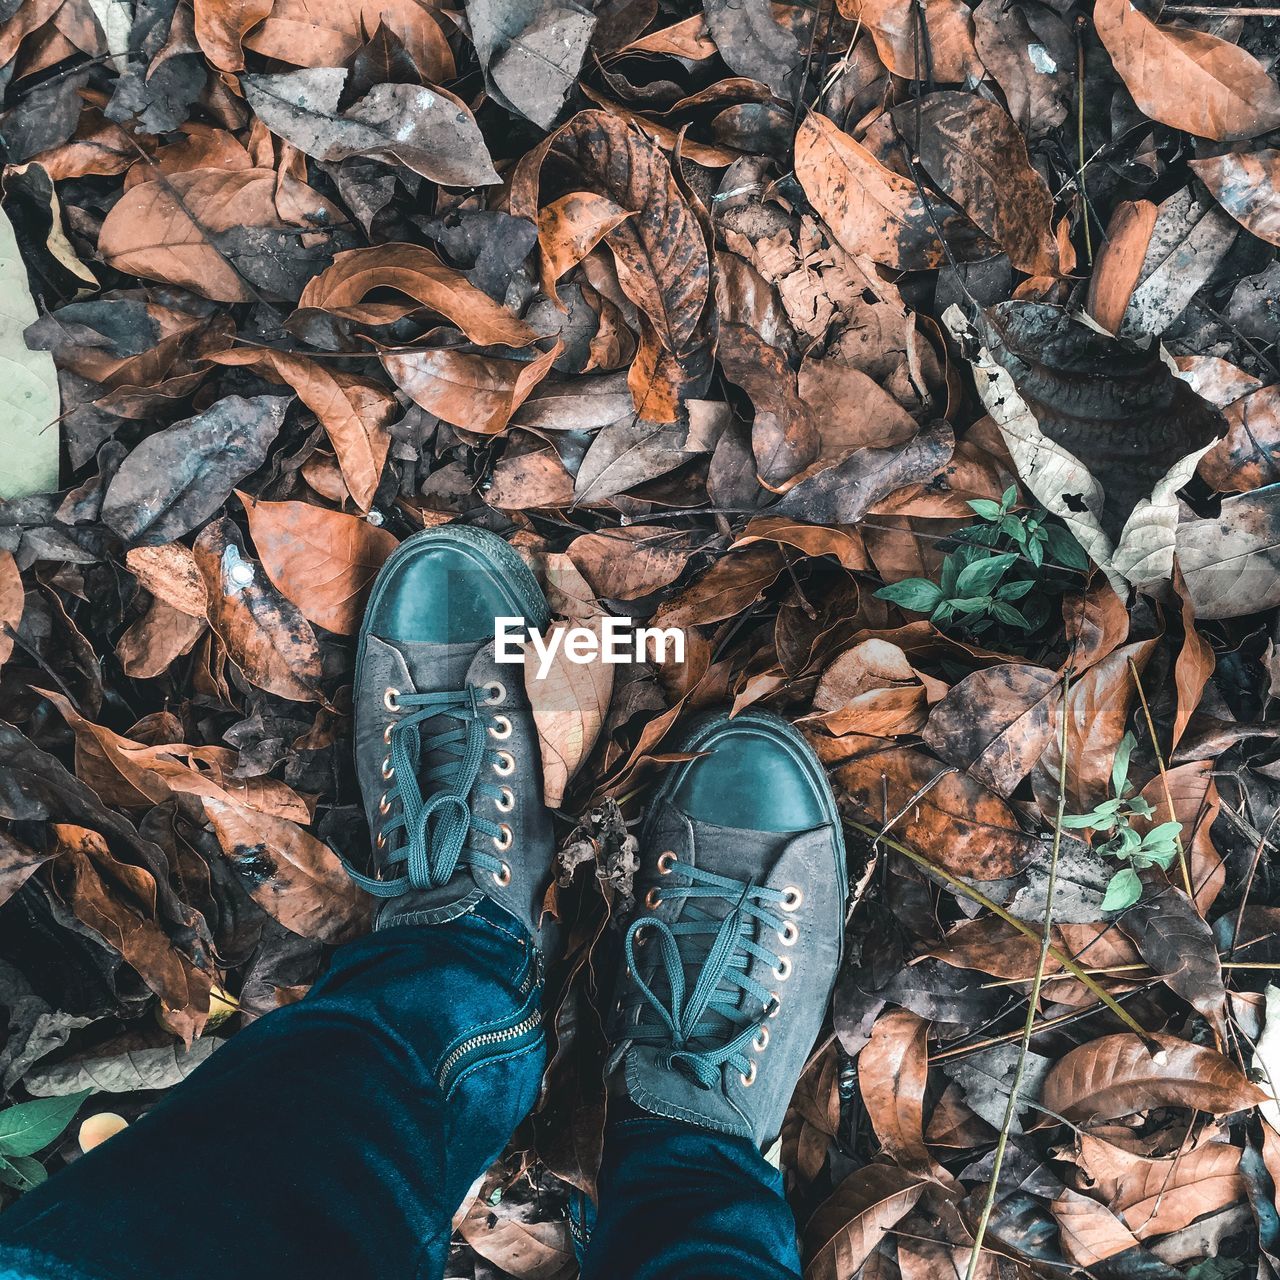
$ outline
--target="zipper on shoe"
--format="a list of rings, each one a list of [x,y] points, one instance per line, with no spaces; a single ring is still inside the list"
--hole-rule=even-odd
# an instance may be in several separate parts
[[[444,1060],[439,1070],[437,1083],[442,1092],[447,1093],[451,1077],[470,1056],[483,1050],[486,1058],[501,1050],[502,1046],[521,1039],[538,1030],[542,1021],[541,1010],[535,1010],[527,1016],[511,1026],[478,1034],[464,1041],[453,1049]]]

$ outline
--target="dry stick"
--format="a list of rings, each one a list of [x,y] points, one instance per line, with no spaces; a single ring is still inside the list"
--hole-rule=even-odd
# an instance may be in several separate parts
[[[1062,698],[1063,709],[1057,803],[1046,890],[1043,931],[1035,975],[1028,997],[1027,1014],[1019,1045],[1018,1056],[1007,1105],[995,1148],[991,1177],[972,1246],[965,1280],[974,1280],[980,1263],[984,1238],[997,1196],[1000,1177],[1009,1134],[1014,1122],[1028,1054],[1036,1023],[1036,1015],[1050,947],[1054,899],[1066,801],[1066,779],[1068,752],[1066,707],[1069,688],[1069,672],[1064,672]]]
[[[1136,971],[1154,972],[1146,963],[1133,963],[1128,964],[1088,969],[1084,971],[1092,976],[1104,975],[1109,976]],[[1280,962],[1244,962],[1220,961],[1220,967],[1225,970],[1244,969],[1258,969],[1272,971],[1280,971]],[[981,985],[981,989],[995,989],[1011,986],[1016,986],[1033,979],[1027,978],[996,979]],[[1074,974],[1066,973],[1045,974],[1044,982],[1059,981],[1074,978]]]
[[[1087,260],[1091,267],[1093,263],[1093,253],[1090,223],[1090,205],[1085,183],[1086,160],[1085,155],[1084,100],[1086,67],[1082,24],[1085,19],[1079,18],[1076,27],[1077,63],[1077,91],[1078,187],[1081,198],[1083,218],[1083,226]]]
[[[1174,15],[1224,17],[1280,17],[1280,8],[1268,7],[1229,6],[1223,7],[1192,5],[1167,5],[1163,8],[1162,13]]]
[[[1013,1031],[932,1053],[929,1058],[930,1063],[969,1056],[1020,1038],[1022,1033],[1021,1028]],[[1093,1004],[1086,1007],[1037,1021],[1035,1029],[1036,1033],[1075,1022],[1095,1014],[1103,1005]],[[1154,979],[1123,994],[1121,998],[1142,993],[1160,984],[1160,979]]]
[[[1040,931],[1013,915],[987,895],[903,843],[887,837],[875,828],[846,817],[845,825],[886,846],[942,880],[952,889],[978,903],[1026,936],[1039,943],[1044,942],[1044,936]],[[1067,969],[1106,1007],[1154,1051],[1159,1051],[1159,1045],[1143,1027],[1073,959],[1051,945],[1048,951],[1048,956]]]
[[[1163,755],[1160,748],[1153,719],[1136,664],[1131,656],[1128,661],[1142,707],[1161,779],[1170,821],[1177,821]],[[1190,876],[1189,867],[1181,837],[1181,825],[1174,838],[1187,896],[1194,905],[1195,896]]]
[[[1259,834],[1250,866],[1245,881],[1241,900],[1235,919],[1229,955],[1233,957],[1237,950],[1245,912],[1251,892],[1256,873],[1263,851],[1269,844],[1269,837],[1274,826],[1280,818],[1280,808],[1269,820],[1266,831]]]

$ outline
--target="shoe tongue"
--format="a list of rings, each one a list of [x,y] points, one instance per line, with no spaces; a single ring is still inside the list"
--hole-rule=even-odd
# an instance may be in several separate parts
[[[428,693],[462,689],[467,682],[468,672],[477,654],[485,645],[485,640],[481,639],[454,644],[439,644],[416,641],[383,642],[400,653],[417,693]]]
[[[659,840],[691,840],[696,865],[722,876],[743,882],[750,880],[762,885],[786,849],[802,832],[772,832],[723,826],[702,821],[673,808],[658,834]]]

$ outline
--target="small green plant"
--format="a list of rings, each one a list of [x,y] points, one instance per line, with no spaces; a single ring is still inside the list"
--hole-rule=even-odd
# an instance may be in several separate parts
[[[1168,870],[1177,852],[1176,840],[1181,830],[1181,823],[1174,821],[1159,824],[1141,836],[1131,825],[1133,818],[1149,818],[1155,810],[1141,796],[1127,795],[1129,762],[1136,741],[1132,733],[1126,733],[1116,753],[1111,778],[1113,797],[1099,804],[1091,813],[1063,816],[1062,827],[1070,829],[1089,828],[1099,832],[1112,833],[1109,839],[1096,847],[1098,852],[1128,864],[1115,872],[1109,881],[1102,905],[1103,911],[1119,911],[1134,905],[1141,898],[1142,884],[1139,872],[1153,865]]]
[[[1049,523],[1043,510],[1015,511],[1017,486],[1009,486],[999,503],[984,498],[967,503],[980,519],[975,525],[957,531],[951,538],[957,545],[945,557],[939,582],[913,577],[878,589],[875,596],[928,615],[939,628],[957,627],[976,637],[1000,624],[1024,635],[1037,630],[1048,621],[1054,599],[1062,595],[1070,584],[1065,571],[1087,571],[1088,558],[1065,527]]]
[[[85,1090],[67,1096],[35,1099],[0,1110],[0,1182],[20,1192],[28,1191],[47,1179],[46,1169],[34,1156],[61,1135],[92,1090]]]

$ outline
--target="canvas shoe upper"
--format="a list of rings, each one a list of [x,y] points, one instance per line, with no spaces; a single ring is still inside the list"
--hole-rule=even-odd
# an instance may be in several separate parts
[[[679,746],[699,758],[671,767],[650,806],[643,828],[636,917],[628,924],[609,1029],[611,1093],[625,1095],[642,1110],[752,1139],[763,1149],[778,1135],[796,1081],[821,1028],[840,962],[847,886],[845,854],[835,802],[820,763],[798,732],[768,712],[747,711],[732,719],[723,712],[702,722]]]
[[[403,923],[437,923],[467,913],[484,897],[500,904],[538,938],[541,907],[554,856],[553,821],[543,802],[540,753],[520,666],[494,662],[494,619],[520,616],[540,630],[550,622],[547,603],[529,568],[502,539],[484,529],[444,525],[409,537],[389,558],[375,581],[361,632],[353,694],[356,769],[374,845],[371,875],[350,869],[359,884],[386,901],[377,914],[377,929]]]

